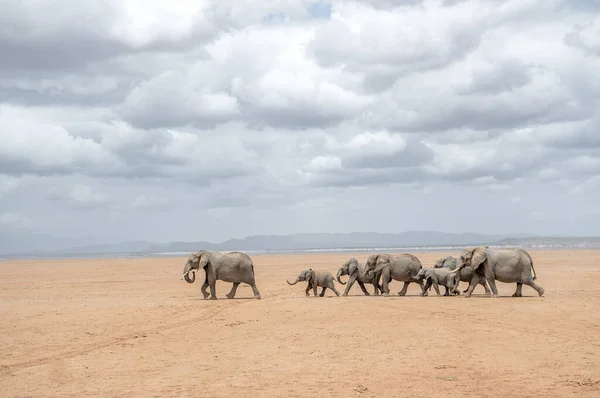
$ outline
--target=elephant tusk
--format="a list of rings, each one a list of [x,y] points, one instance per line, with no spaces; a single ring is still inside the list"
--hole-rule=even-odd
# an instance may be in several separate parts
[[[188,271],[184,273],[181,277],[182,280],[190,271]]]

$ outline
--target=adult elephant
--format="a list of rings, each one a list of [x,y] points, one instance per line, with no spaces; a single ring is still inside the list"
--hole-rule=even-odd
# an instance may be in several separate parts
[[[517,283],[516,290],[512,297],[522,297],[522,284],[528,285],[536,290],[540,297],[544,294],[545,289],[534,282],[537,277],[534,270],[532,258],[528,252],[520,248],[490,248],[486,246],[481,246],[473,248],[465,249],[458,260],[458,267],[451,273],[457,273],[466,267],[473,267],[474,273],[465,296],[470,297],[473,290],[483,277],[487,281],[492,291],[492,297],[498,297],[498,293],[495,280],[506,283]]]
[[[413,282],[417,283],[421,287],[422,293],[424,288],[422,280],[415,278],[422,268],[420,260],[415,256],[411,254],[405,253],[394,256],[386,253],[382,254],[375,254],[368,257],[363,272],[365,276],[370,272],[381,273],[382,288],[384,292],[384,296],[389,296],[389,284],[392,279],[404,282],[404,285],[398,295],[403,296],[406,294],[409,284]],[[424,295],[429,295],[426,291]]]
[[[364,266],[359,264],[357,258],[351,258],[341,266],[337,272],[336,278],[339,283],[346,286],[346,287],[342,296],[347,296],[349,291],[354,283],[357,282],[359,286],[365,295],[370,296],[369,292],[365,288],[364,284],[368,283],[374,285],[374,294],[379,296],[379,292],[383,293],[383,289],[379,283],[379,280],[381,276],[381,272],[377,273],[370,272],[363,276]],[[339,278],[344,275],[348,275],[349,277],[347,284]]]
[[[458,273],[454,274],[455,280],[455,292],[458,293],[458,287],[460,281],[470,283],[474,273],[472,266],[467,266],[463,268]],[[434,268],[447,268],[451,270],[455,270],[458,265],[458,259],[452,256],[448,256],[440,259],[434,264]],[[485,290],[485,294],[489,295],[491,294],[490,290],[487,285],[485,279],[481,279],[479,283]],[[463,293],[464,293],[468,290],[464,290]]]
[[[216,280],[220,280],[233,283],[231,291],[225,296],[230,299],[234,298],[237,289],[240,283],[245,283],[251,286],[255,298],[260,299],[261,297],[256,285],[255,280],[254,266],[252,260],[247,254],[240,252],[220,252],[208,250],[202,250],[190,254],[185,265],[183,276],[188,283],[193,283],[195,280],[195,270],[203,269],[205,272],[205,279],[201,289],[205,299],[209,296],[205,288],[210,287],[210,300],[216,300]],[[192,277],[188,276],[191,272]]]

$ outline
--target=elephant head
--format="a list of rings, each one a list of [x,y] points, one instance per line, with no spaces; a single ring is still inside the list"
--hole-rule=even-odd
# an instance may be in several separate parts
[[[299,282],[302,281],[307,281],[309,285],[311,284],[315,277],[315,273],[311,268],[308,269],[303,271],[297,276],[296,280],[292,283],[286,280],[286,282],[290,285],[294,285]]]
[[[457,268],[451,273],[453,274],[457,273],[463,268],[468,266],[472,267],[474,272],[487,260],[487,252],[488,246],[480,246],[476,247],[463,250],[463,251],[457,262]]]
[[[338,271],[336,277],[337,281],[341,284],[343,285],[347,284],[345,282],[341,281],[340,277],[344,275],[349,275],[349,276],[358,271],[358,262],[356,258],[351,258],[343,264]]]
[[[371,272],[375,273],[380,272],[384,268],[390,264],[391,260],[389,254],[376,254],[368,257],[364,267],[363,275],[367,276]]]
[[[418,275],[414,276],[414,279],[418,280],[422,280],[427,278],[430,277],[434,270],[426,268],[422,268],[417,274]]]
[[[447,257],[440,259],[434,264],[434,268],[441,268],[446,267],[450,269],[450,270],[454,270],[457,266],[457,259],[456,259],[452,256],[447,256]]]
[[[185,265],[184,270],[184,274],[182,275],[188,283],[194,283],[195,279],[195,270],[206,267],[210,261],[207,254],[203,251],[198,251],[190,254]],[[190,272],[192,275],[191,279],[189,276]]]

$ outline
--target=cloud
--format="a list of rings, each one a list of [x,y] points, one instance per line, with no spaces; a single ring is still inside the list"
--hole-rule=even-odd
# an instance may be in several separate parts
[[[258,233],[285,233],[319,231],[433,229],[489,232],[516,231],[552,233],[599,234],[593,200],[600,192],[596,177],[600,172],[600,94],[597,8],[592,2],[557,0],[508,0],[497,3],[442,0],[373,1],[255,0],[143,2],[135,0],[94,3],[71,2],[59,9],[51,1],[13,2],[0,0],[0,53],[12,55],[0,58],[0,205],[4,230],[26,226],[37,233],[78,237],[92,225],[101,239],[218,240]]]
[[[131,206],[136,210],[146,210],[151,211],[164,210],[168,209],[170,204],[168,199],[162,197],[148,196],[141,194],[136,197]]]
[[[17,211],[18,212],[9,212],[0,214],[0,224],[4,227],[12,227],[21,229],[24,228],[28,228],[33,225],[31,219],[21,213]]]

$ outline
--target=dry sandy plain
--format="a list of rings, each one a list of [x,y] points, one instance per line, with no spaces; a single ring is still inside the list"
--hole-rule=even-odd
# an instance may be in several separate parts
[[[201,275],[193,285],[180,280],[185,258],[24,261],[0,262],[0,393],[1,397],[116,396],[166,397],[171,396],[217,397],[421,397],[442,396],[513,397],[600,396],[600,251],[531,251],[540,283],[547,291],[542,299],[530,287],[523,287],[524,298],[486,298],[480,285],[472,298],[456,297],[418,297],[419,287],[411,283],[407,297],[365,297],[356,284],[348,297],[336,297],[329,290],[324,298],[304,297],[304,282],[289,287],[286,282],[307,266],[335,272],[350,254],[286,255],[253,255],[262,300],[247,299],[252,295],[248,285],[241,285],[234,300],[224,298],[231,285],[217,282],[218,301],[203,300],[200,291]],[[447,253],[416,253],[426,267]],[[516,286],[499,283],[500,295],[510,296]],[[401,288],[399,281],[390,285],[394,296]],[[367,253],[354,254],[362,263]]]

